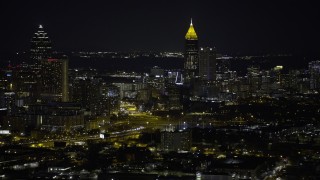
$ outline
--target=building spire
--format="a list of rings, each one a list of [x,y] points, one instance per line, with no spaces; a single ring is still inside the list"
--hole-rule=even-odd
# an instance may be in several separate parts
[[[33,61],[37,62],[43,59],[47,58],[51,56],[51,51],[52,47],[51,46],[51,42],[47,34],[44,30],[42,25],[40,24],[39,23],[37,31],[34,34],[31,40],[30,59],[35,60]]]
[[[185,34],[185,39],[188,40],[198,40],[198,39],[197,35],[193,26],[192,17],[191,20],[190,26],[186,35]]]

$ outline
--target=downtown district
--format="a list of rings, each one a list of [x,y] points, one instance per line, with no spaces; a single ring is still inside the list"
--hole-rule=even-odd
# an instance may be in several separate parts
[[[88,68],[70,68],[68,56],[53,51],[50,39],[41,24],[32,38],[30,50],[26,62],[1,67],[0,82],[0,176],[4,179],[216,179],[303,179],[318,179],[320,175],[320,101],[318,93],[320,89],[320,61],[310,61],[306,69],[288,69],[280,64],[271,68],[263,69],[257,65],[245,67],[246,72],[242,75],[234,70],[230,70],[230,66],[235,60],[229,57],[220,56],[213,47],[198,47],[198,37],[192,22],[185,37],[185,53],[154,53],[80,52],[72,54],[88,63]],[[134,63],[140,58],[144,57],[151,61],[160,58],[161,63],[145,72],[101,71],[89,67],[92,59],[97,57],[108,59],[116,58],[119,62],[128,59]],[[167,62],[172,60],[183,61],[183,68],[162,69]],[[251,57],[244,57],[241,61],[250,61]]]

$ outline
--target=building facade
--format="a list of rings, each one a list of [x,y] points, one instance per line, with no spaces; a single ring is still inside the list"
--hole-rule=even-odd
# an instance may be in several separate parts
[[[214,48],[204,47],[206,48],[200,48],[199,55],[199,75],[202,79],[206,80],[211,81],[216,79],[216,52]]]
[[[165,151],[190,151],[190,150],[192,143],[192,136],[191,131],[187,129],[188,130],[180,131],[165,131],[161,132],[161,149]]]
[[[42,25],[39,25],[37,32],[34,33],[34,35],[31,40],[30,59],[36,62],[45,58],[47,58],[51,56],[52,49],[51,42],[51,41],[44,30]]]
[[[185,60],[184,64],[185,76],[186,81],[187,81],[197,76],[198,76],[199,70],[199,59],[198,54],[199,50],[198,45],[198,37],[196,33],[191,19],[191,23],[189,28],[185,36]]]
[[[68,59],[65,55],[61,58],[50,58],[41,60],[41,76],[40,81],[41,97],[41,102],[56,101],[65,102],[69,101],[68,72]]]

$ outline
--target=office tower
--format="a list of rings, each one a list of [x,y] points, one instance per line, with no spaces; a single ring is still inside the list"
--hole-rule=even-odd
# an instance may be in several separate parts
[[[311,61],[313,62],[309,62],[309,66],[308,69],[309,67],[310,81],[310,90],[319,90],[320,88],[320,61]]]
[[[181,86],[177,86],[176,84],[172,84],[168,83],[167,85],[166,83],[165,94],[166,94],[168,99],[167,98],[166,104],[167,102],[167,109],[170,110],[181,110],[183,108],[181,104]]]
[[[206,80],[211,81],[216,79],[216,54],[215,49],[207,47],[203,48],[200,48],[199,55],[199,75],[202,79]]]
[[[36,128],[41,128],[42,130],[53,131],[64,131],[66,132],[75,130],[80,129],[84,127],[84,111],[81,107],[80,104],[67,102],[51,102],[53,103],[41,104],[34,104],[29,106],[27,114],[26,114],[28,118],[27,125],[33,129]]]
[[[53,58],[43,59],[40,61],[41,67],[40,89],[41,95],[40,93],[41,102],[45,102],[56,101],[66,102],[69,100],[68,95],[69,97],[68,90],[68,57],[64,56],[60,58]]]
[[[191,23],[187,33],[186,32],[185,39],[185,64],[184,62],[185,77],[187,81],[197,76],[198,76],[199,67],[198,56],[198,50],[199,52],[198,45],[198,37],[193,26],[192,20],[191,19]]]
[[[46,32],[44,32],[42,24],[41,26],[40,24],[36,33],[35,33],[31,40],[30,59],[36,62],[43,59],[47,58],[51,56],[51,49],[52,51],[51,43],[50,39],[48,37]]]
[[[119,88],[115,86],[105,83],[102,78],[92,77],[88,77],[87,72],[81,71],[77,71],[77,74],[71,75],[70,84],[71,84],[70,89],[70,99],[72,99],[72,102],[76,102],[81,104],[82,108],[86,109],[86,110],[91,117],[100,116],[108,116],[114,112],[118,111],[120,103],[120,98],[119,100],[120,95]]]
[[[161,134],[161,146],[162,150],[167,151],[190,151],[191,146],[192,142],[192,137],[191,130],[185,130],[183,131],[162,131]]]
[[[260,68],[259,66],[252,66],[247,68],[248,73],[247,74],[248,79],[248,83],[251,95],[252,94],[256,94],[258,90],[260,90],[261,83]]]
[[[15,93],[10,91],[11,92],[1,92],[0,90],[0,109],[4,109],[7,110],[7,114],[10,115],[14,114],[15,113],[16,105],[16,95]]]
[[[13,75],[13,88],[14,92],[16,92],[19,103],[19,107],[22,106],[27,105],[34,102],[38,95],[37,88],[37,79],[36,75],[33,70],[33,66],[24,62],[14,68]]]

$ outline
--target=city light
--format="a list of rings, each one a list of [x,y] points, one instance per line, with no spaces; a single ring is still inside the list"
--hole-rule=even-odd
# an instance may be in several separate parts
[[[310,7],[313,3],[291,3],[288,11],[287,3],[279,2],[258,6],[254,3],[198,2],[178,2],[162,3],[118,2],[75,3],[27,2],[3,2],[3,35],[0,53],[0,170],[0,178],[9,179],[211,179],[319,179],[320,175],[320,67],[318,39],[316,22],[319,18],[309,17],[315,14],[318,6]],[[195,19],[184,18],[185,14],[193,15]],[[39,18],[46,22],[38,25]],[[313,22],[302,21],[307,19]]]

